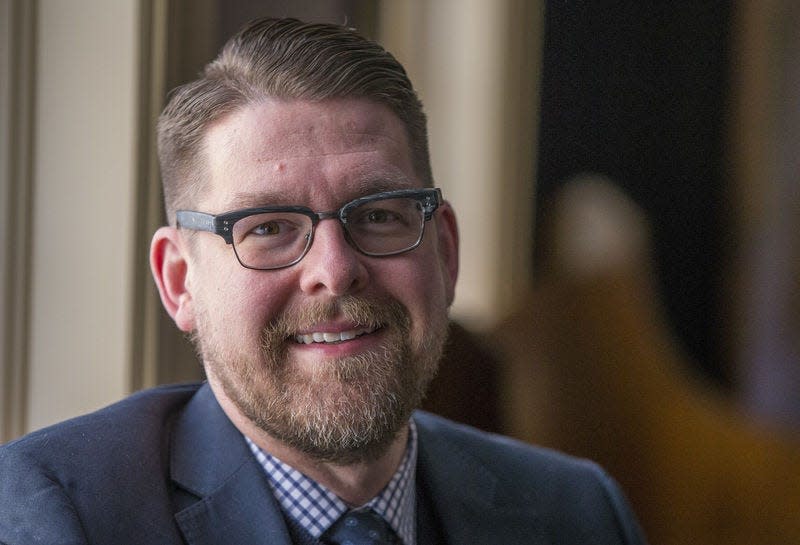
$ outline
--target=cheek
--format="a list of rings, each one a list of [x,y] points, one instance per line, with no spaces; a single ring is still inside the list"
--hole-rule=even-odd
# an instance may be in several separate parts
[[[274,273],[264,273],[242,269],[242,271],[232,271],[227,275],[219,274],[213,275],[204,282],[206,289],[199,291],[200,302],[208,320],[212,321],[215,329],[225,337],[230,337],[246,342],[258,342],[264,326],[270,322],[284,305],[288,295],[288,291],[280,280]]]
[[[447,301],[447,292],[440,264],[431,257],[427,259],[405,261],[401,267],[399,263],[387,268],[382,277],[386,279],[384,288],[395,298],[406,306],[412,318],[412,326],[416,335],[424,333],[424,329],[433,321],[441,319],[442,314],[446,315]]]

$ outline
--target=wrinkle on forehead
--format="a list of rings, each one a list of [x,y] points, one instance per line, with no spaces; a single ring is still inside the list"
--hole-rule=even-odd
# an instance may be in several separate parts
[[[262,146],[252,146],[253,161],[261,162],[281,161],[287,159],[320,156],[344,155],[373,152],[381,140],[391,141],[398,146],[402,146],[406,144],[385,134],[361,132],[345,132],[325,130],[310,130],[301,132],[291,132],[281,135],[279,139],[269,142],[264,142]]]
[[[260,206],[270,203],[304,204],[308,202],[342,204],[341,200],[355,198],[371,192],[417,185],[408,139],[404,125],[388,107],[360,99],[338,99],[319,102],[269,100],[251,104],[219,120],[207,132],[204,145],[212,182],[218,191],[210,204],[216,207],[238,207],[244,204]],[[275,200],[271,194],[258,194],[272,185],[285,197]],[[326,187],[327,195],[320,193]]]
[[[234,192],[227,202],[228,208],[235,209],[277,205],[294,205],[307,206],[307,196],[300,193],[288,192],[284,189],[278,190],[266,188],[256,192]],[[338,205],[340,206],[353,199],[381,192],[400,189],[410,189],[415,187],[414,182],[406,177],[397,173],[374,173],[373,177],[354,183]]]
[[[247,106],[233,113],[223,125],[231,128],[235,127],[247,135],[259,134],[261,142],[269,142],[267,149],[259,150],[267,159],[284,152],[305,148],[309,153],[326,154],[341,153],[344,148],[350,147],[352,151],[373,146],[379,140],[392,141],[396,146],[407,147],[408,141],[403,125],[398,123],[395,115],[387,107],[374,103],[375,108],[372,115],[367,116],[354,114],[352,103],[369,101],[352,99],[333,99],[317,102],[268,99]],[[246,144],[237,130],[229,130],[227,135],[228,143],[238,145]],[[331,149],[332,142],[337,145]]]
[[[352,102],[371,102],[358,99],[331,99],[319,102],[309,102],[300,100],[288,101],[269,98],[256,103],[252,103],[222,118],[209,128],[204,143],[206,150],[215,149],[225,152],[236,151],[256,163],[264,163],[279,160],[369,152],[381,147],[385,150],[393,149],[403,155],[411,152],[405,128],[387,107],[375,103],[372,115],[353,115]]]

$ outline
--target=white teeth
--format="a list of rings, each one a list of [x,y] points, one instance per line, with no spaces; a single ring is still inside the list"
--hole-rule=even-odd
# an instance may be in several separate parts
[[[357,329],[338,332],[316,332],[309,334],[301,334],[295,336],[295,341],[301,344],[324,343],[332,343],[354,339],[359,336],[373,332],[377,328],[370,328],[368,329]]]

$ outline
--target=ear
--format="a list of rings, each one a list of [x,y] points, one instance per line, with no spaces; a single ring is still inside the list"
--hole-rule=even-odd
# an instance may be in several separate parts
[[[459,267],[459,240],[457,223],[454,210],[447,201],[436,211],[439,256],[442,264],[444,279],[446,283],[448,305],[452,304],[455,294],[455,288]]]
[[[173,227],[161,227],[156,231],[151,242],[150,255],[150,261],[151,271],[158,289],[163,306],[175,322],[178,328],[185,332],[191,332],[195,326],[195,319],[191,294],[187,287],[188,257],[183,239],[177,229]]]

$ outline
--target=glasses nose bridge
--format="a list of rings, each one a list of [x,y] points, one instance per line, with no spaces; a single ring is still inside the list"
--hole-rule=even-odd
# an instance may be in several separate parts
[[[318,221],[329,219],[339,219],[342,224],[344,221],[341,214],[341,210],[334,210],[330,211],[316,212],[315,214]]]
[[[352,239],[347,223],[347,217],[343,214],[341,209],[337,210],[325,211],[319,212],[315,212],[316,221],[314,221],[313,229],[315,233],[318,226],[321,221],[330,219],[337,220],[342,229],[345,239],[349,245],[358,251],[358,247]]]
[[[316,221],[314,223],[315,230],[317,226],[322,220],[333,219],[338,220],[338,222],[342,227],[345,233],[348,233],[347,222],[347,218],[342,214],[342,210],[341,209],[337,210],[325,211],[319,212],[315,212],[316,217]]]

